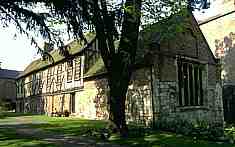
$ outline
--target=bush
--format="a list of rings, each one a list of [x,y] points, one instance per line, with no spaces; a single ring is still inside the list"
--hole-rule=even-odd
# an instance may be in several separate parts
[[[69,117],[70,114],[68,110],[65,110],[64,112],[64,116],[67,117]]]
[[[0,119],[6,118],[5,117],[5,116],[0,110]]]
[[[226,126],[226,127],[224,131],[225,136],[231,140],[233,140],[234,142],[235,138],[235,129],[234,125],[230,125]]]
[[[210,134],[215,138],[216,138],[220,137],[224,135],[224,128],[220,126],[222,125],[220,124],[217,123],[210,125],[210,127],[209,131],[210,129]]]
[[[16,108],[16,104],[10,101],[0,100],[0,112],[4,111],[15,110]]]
[[[198,121],[193,123],[183,120],[176,120],[172,121],[162,120],[157,123],[156,124],[155,129],[163,130],[166,131],[175,132],[175,133],[198,138],[203,139],[215,140],[224,135],[224,131],[223,126],[224,125],[215,123],[216,124],[210,124],[204,121]]]

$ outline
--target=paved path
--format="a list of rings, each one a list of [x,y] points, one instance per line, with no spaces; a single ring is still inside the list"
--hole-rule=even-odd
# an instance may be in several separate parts
[[[5,120],[4,121],[0,121],[0,128],[14,128],[19,136],[30,137],[34,137],[47,142],[56,144],[59,147],[125,147],[123,146],[117,145],[106,142],[97,142],[94,140],[84,137],[64,136],[66,135],[61,134],[57,134],[50,132],[51,133],[46,132],[41,129],[36,128],[32,128],[31,129],[30,124],[45,124],[48,122],[44,121],[32,121],[30,118],[30,116],[23,116],[19,117],[13,117],[8,119],[10,119],[9,121]]]

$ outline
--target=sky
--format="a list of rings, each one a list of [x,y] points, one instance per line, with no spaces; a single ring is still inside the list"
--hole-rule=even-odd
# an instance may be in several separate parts
[[[14,26],[11,26],[7,28],[0,28],[0,40],[1,44],[0,49],[0,56],[1,68],[6,69],[16,70],[23,71],[29,63],[38,58],[39,56],[37,53],[37,49],[32,45],[31,45],[30,41],[26,36],[19,34],[17,34],[17,37],[14,37],[14,34],[17,33],[17,32]]]
[[[37,49],[32,45],[31,44],[29,39],[23,35],[17,34],[17,37],[14,37],[14,33],[18,33],[13,25],[9,25],[11,26],[7,28],[0,28],[0,40],[1,44],[0,49],[0,56],[1,68],[15,70],[23,71],[27,66],[31,62],[36,59],[40,57],[37,53]],[[211,5],[210,9],[202,11],[198,12],[194,12],[195,15],[198,20],[202,20],[212,16],[215,15],[222,13],[225,11],[229,11],[230,9],[231,4],[224,6],[223,2],[224,0],[209,0],[211,1]],[[39,44],[43,44],[43,43],[42,39]]]
[[[224,14],[233,10],[235,10],[235,4],[234,6],[235,1],[233,0],[210,0],[210,2],[211,4],[209,9],[207,9],[200,11],[196,11],[194,12],[194,16],[195,16],[197,20],[203,20],[208,18],[211,17],[222,14]]]

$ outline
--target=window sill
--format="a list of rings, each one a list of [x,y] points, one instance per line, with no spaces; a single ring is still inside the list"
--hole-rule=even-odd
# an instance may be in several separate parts
[[[179,106],[176,108],[180,111],[187,111],[200,110],[208,110],[210,109],[206,106]]]

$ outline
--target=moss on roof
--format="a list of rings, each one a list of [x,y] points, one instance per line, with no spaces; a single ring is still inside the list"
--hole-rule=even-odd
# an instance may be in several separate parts
[[[53,64],[51,62],[47,60],[43,61],[42,59],[37,59],[29,64],[22,73],[18,76],[21,77],[31,73],[37,70],[39,70]],[[80,52],[84,47],[84,42],[80,40],[75,40],[68,44],[69,48],[68,50],[71,55],[73,55]],[[50,55],[53,57],[54,63],[56,63],[66,58],[60,54],[58,49],[54,49],[56,50],[51,51]],[[92,41],[95,37],[95,34],[93,33],[87,33],[86,36],[88,42]]]
[[[105,73],[107,71],[104,65],[104,63],[102,57],[99,57],[95,63],[95,64],[90,67],[88,71],[84,74],[84,77],[88,77],[96,75],[103,73]]]

